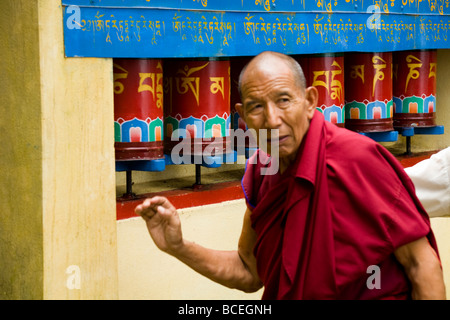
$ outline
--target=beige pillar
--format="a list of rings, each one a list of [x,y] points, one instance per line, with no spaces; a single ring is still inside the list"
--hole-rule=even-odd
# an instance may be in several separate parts
[[[60,0],[1,0],[0,8],[0,97],[0,264],[0,299],[114,299],[118,297],[115,195],[112,59],[78,59],[64,57],[62,9]]]

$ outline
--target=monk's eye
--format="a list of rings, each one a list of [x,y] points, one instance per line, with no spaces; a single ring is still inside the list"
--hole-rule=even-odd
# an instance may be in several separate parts
[[[278,101],[278,106],[283,107],[287,107],[290,103],[290,99],[288,98],[280,98]]]
[[[249,114],[257,114],[261,112],[262,112],[263,108],[264,107],[260,104],[254,104],[250,106],[249,107],[247,110]]]

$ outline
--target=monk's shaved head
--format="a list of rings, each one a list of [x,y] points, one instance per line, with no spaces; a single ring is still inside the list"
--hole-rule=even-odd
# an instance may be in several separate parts
[[[265,51],[254,57],[242,70],[239,79],[239,93],[242,100],[242,86],[246,79],[247,71],[254,71],[255,69],[272,68],[277,68],[281,62],[291,70],[295,82],[299,89],[303,91],[306,87],[306,80],[302,68],[296,60],[289,56],[281,53],[270,51]]]

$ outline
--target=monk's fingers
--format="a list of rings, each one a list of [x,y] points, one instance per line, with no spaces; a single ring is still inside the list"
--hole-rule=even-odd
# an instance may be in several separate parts
[[[174,212],[176,209],[170,201],[165,197],[160,196],[156,196],[152,198],[151,197],[151,202],[155,207],[155,208],[160,206],[166,210],[161,210],[164,212]]]
[[[151,198],[147,199],[141,204],[137,206],[136,205],[135,212],[136,214],[141,216],[144,218],[149,218],[153,217],[156,213],[156,209],[157,207],[153,204],[152,203]]]
[[[155,196],[156,197],[146,199],[142,204],[138,205],[135,209],[135,213],[142,216],[143,218],[150,219],[156,215],[156,214],[160,214],[162,217],[166,218],[175,213],[176,209],[165,197]]]

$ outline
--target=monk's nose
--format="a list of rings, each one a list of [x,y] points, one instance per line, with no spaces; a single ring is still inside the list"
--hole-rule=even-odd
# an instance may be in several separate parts
[[[265,127],[268,129],[276,129],[280,127],[281,126],[281,122],[280,111],[274,103],[270,103],[266,105],[265,116]]]

